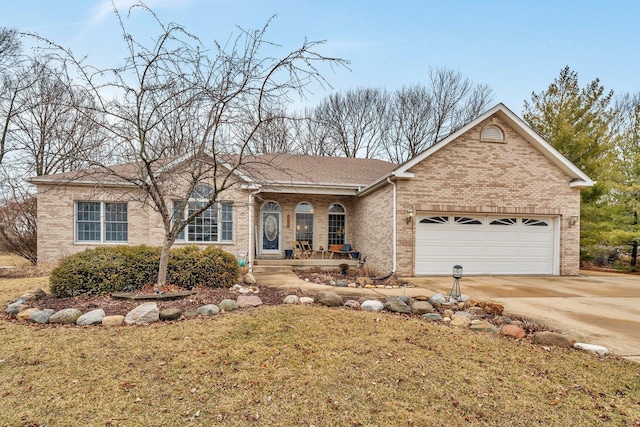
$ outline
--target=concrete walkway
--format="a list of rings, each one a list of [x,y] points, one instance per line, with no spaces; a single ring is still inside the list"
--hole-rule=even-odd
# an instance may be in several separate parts
[[[461,292],[474,298],[499,303],[505,305],[505,314],[520,315],[547,325],[558,330],[573,330],[584,335],[586,342],[605,346],[614,353],[640,362],[640,276],[634,276],[609,273],[605,274],[583,271],[580,276],[477,276],[463,277],[460,282]],[[436,292],[448,293],[453,283],[452,277],[431,277],[403,278],[415,284],[416,288],[382,289],[342,288],[310,283],[300,279],[293,272],[255,273],[259,284],[272,287],[301,289],[311,294],[326,290],[334,291],[344,296],[380,298],[391,295],[430,296]]]

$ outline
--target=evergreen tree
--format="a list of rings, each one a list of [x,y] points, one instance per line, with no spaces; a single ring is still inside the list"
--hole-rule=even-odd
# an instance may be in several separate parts
[[[615,109],[611,107],[613,91],[606,92],[598,78],[581,89],[577,73],[567,66],[547,89],[539,93],[532,93],[531,102],[525,101],[524,118],[535,131],[597,183],[591,188],[581,190],[581,236],[582,246],[592,246],[606,243],[611,233],[617,228],[611,205],[612,188],[611,184],[614,172],[614,164],[616,160],[614,145],[613,121],[616,116]]]

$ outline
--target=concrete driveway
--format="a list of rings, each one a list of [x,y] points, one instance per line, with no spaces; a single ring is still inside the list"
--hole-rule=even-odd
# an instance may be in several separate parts
[[[617,355],[640,361],[640,276],[583,272],[581,276],[477,276],[463,277],[460,282],[462,292],[474,298],[496,302],[505,305],[505,314],[518,314],[538,321],[560,330],[573,330],[585,335],[586,342],[604,346]],[[453,282],[452,278],[420,277],[422,278],[407,278],[420,287],[444,293],[449,291]]]

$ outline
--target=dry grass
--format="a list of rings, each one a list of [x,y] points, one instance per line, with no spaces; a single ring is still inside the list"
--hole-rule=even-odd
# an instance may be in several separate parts
[[[4,253],[0,253],[0,267],[11,267],[15,268],[24,267],[30,264],[25,258],[20,257],[16,255]]]
[[[0,425],[130,426],[223,425],[357,425],[386,426],[431,425],[465,426],[472,425],[598,425],[632,425],[640,421],[640,365],[613,358],[601,359],[575,351],[543,348],[486,334],[463,331],[404,316],[337,309],[281,305],[223,314],[210,318],[141,327],[104,328],[100,327],[33,327],[0,320]]]

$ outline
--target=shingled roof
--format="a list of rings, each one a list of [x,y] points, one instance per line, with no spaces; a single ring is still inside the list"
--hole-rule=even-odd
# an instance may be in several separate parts
[[[340,186],[365,187],[395,169],[399,165],[381,160],[371,159],[285,154],[266,154],[262,155],[243,157],[241,163],[238,156],[229,156],[222,162],[229,167],[237,166],[238,175],[250,183],[273,185],[315,185],[322,186],[333,185]],[[65,184],[72,185],[96,183],[104,185],[112,185],[125,184],[126,180],[113,175],[109,170],[101,168],[93,168],[84,170],[31,178],[30,182],[34,184]],[[138,177],[138,166],[134,163],[110,167],[111,171],[122,176]]]

